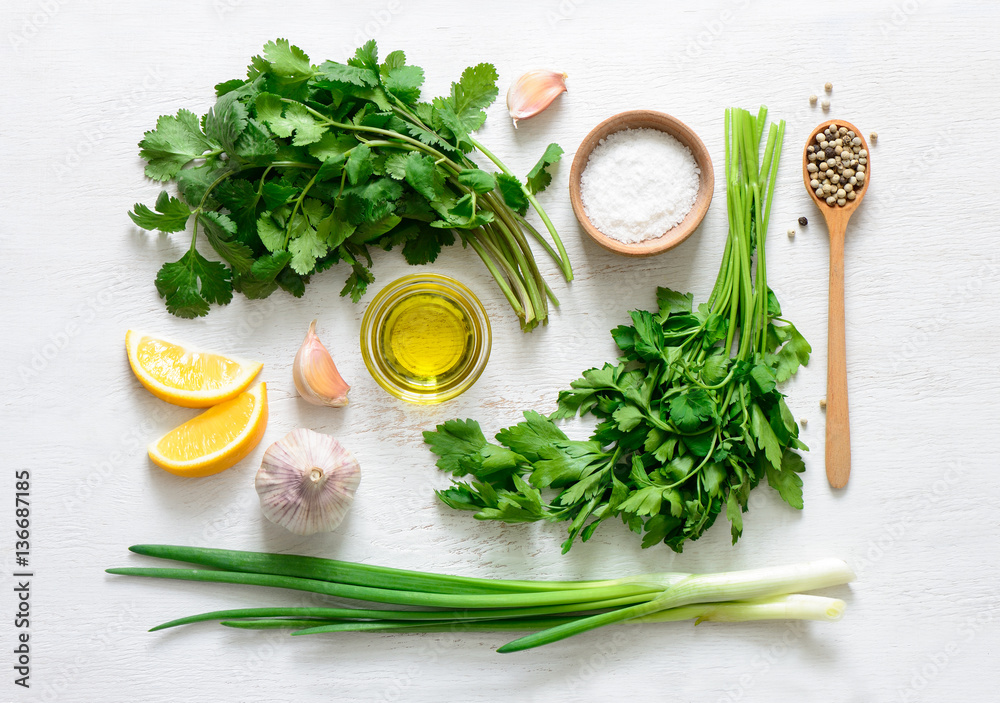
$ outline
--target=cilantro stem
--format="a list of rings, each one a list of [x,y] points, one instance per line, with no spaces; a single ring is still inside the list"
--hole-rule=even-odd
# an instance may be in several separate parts
[[[485,250],[482,244],[477,241],[474,233],[470,232],[468,234],[462,233],[463,238],[469,245],[480,257],[493,277],[516,314],[523,319],[525,319],[525,313],[524,308],[518,298],[513,292],[505,279],[505,276],[497,268],[493,260]]]
[[[302,189],[298,197],[295,199],[292,211],[286,221],[285,234],[281,249],[287,248],[294,223],[294,219],[303,202],[306,195],[314,184],[319,173],[316,173],[307,183]]]
[[[535,210],[551,235],[559,253],[557,260],[566,281],[573,281],[573,274],[569,262],[568,255],[555,228],[544,209],[535,196],[522,183],[522,191],[529,202]],[[469,140],[472,144],[501,170],[504,174],[514,177],[514,175],[505,164],[496,157],[492,152],[470,135]]]

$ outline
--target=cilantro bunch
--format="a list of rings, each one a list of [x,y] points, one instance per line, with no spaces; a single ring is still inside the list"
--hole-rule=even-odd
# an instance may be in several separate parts
[[[460,240],[479,254],[527,330],[547,321],[548,299],[558,303],[539,272],[528,239],[535,239],[555,259],[567,281],[573,279],[568,257],[554,227],[535,197],[552,181],[547,168],[559,160],[562,148],[552,143],[523,182],[472,136],[487,118],[483,110],[498,97],[496,69],[485,63],[466,69],[448,96],[420,102],[423,69],[406,63],[404,53],[396,50],[379,62],[375,41],[369,41],[345,64],[327,61],[316,67],[300,49],[279,38],[252,59],[246,77],[216,85],[217,102],[202,118],[185,109],[160,118],[139,144],[149,178],[176,183],[180,198],[163,191],[152,208],[138,203],[129,215],[138,226],[167,233],[184,231],[193,220],[190,249],[177,261],[163,265],[155,281],[170,313],[187,318],[207,315],[211,303],[228,304],[235,289],[249,298],[264,298],[280,288],[299,298],[311,276],[342,262],[352,270],[341,293],[358,301],[374,278],[369,247],[400,248],[409,264],[433,262],[442,248]],[[555,248],[524,218],[529,205],[535,209],[555,243]],[[482,171],[468,156],[476,149],[496,165],[498,172]],[[200,233],[223,261],[210,261],[196,249]]]
[[[591,369],[559,395],[558,408],[550,419],[530,410],[522,423],[499,431],[496,444],[488,442],[475,420],[452,420],[423,435],[444,471],[472,478],[437,493],[450,507],[476,511],[476,518],[517,522],[570,521],[564,553],[578,536],[586,542],[602,522],[616,516],[641,537],[643,548],[662,542],[679,553],[686,541],[698,539],[723,511],[731,524],[733,544],[739,539],[750,492],[764,478],[791,507],[802,508],[802,460],[796,449],[804,449],[794,418],[777,386],[808,361],[811,347],[792,324],[782,319],[777,299],[767,285],[764,243],[785,122],[770,126],[762,159],[759,154],[767,111],[763,107],[756,117],[741,109],[726,110],[726,165],[729,232],[718,279],[708,301],[694,309],[692,295],[658,288],[658,312],[632,311],[632,324],[611,331],[622,356],[617,363]],[[579,415],[593,414],[599,421],[589,441],[570,440],[551,420]],[[756,277],[751,267],[756,251]]]

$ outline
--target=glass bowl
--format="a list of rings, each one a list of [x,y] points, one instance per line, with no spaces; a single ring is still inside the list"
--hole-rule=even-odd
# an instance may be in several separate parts
[[[376,295],[363,316],[361,327],[361,349],[365,364],[375,381],[390,394],[410,403],[433,404],[449,400],[461,394],[478,380],[488,362],[492,342],[490,325],[484,308],[471,290],[457,280],[440,274],[420,273],[405,276],[392,282]]]

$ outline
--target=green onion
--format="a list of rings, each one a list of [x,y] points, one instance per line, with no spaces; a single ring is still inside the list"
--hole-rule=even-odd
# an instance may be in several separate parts
[[[794,593],[846,583],[853,579],[853,571],[841,560],[827,559],[802,564],[714,574],[665,573],[592,581],[516,581],[481,579],[411,571],[310,557],[158,545],[140,545],[130,549],[144,555],[216,567],[212,569],[146,568],[133,567],[108,569],[113,574],[283,588],[366,602],[409,606],[405,609],[333,607],[270,607],[221,610],[176,619],[152,628],[156,630],[208,620],[220,620],[225,626],[246,629],[292,629],[294,636],[353,631],[404,632],[532,631],[497,650],[506,653],[544,645],[605,625],[625,622],[646,623],[693,619],[725,621],[784,619],[838,620],[844,609],[843,600]]]

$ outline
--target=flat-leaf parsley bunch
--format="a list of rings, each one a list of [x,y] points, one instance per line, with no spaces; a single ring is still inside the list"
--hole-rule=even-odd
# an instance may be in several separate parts
[[[341,293],[357,301],[372,281],[370,245],[387,250],[398,246],[410,264],[430,263],[456,236],[479,254],[527,330],[547,321],[548,299],[558,303],[541,276],[527,239],[534,238],[555,259],[567,281],[573,278],[568,258],[554,227],[535,197],[552,180],[548,168],[560,159],[562,148],[552,143],[523,182],[471,135],[486,121],[485,109],[498,97],[496,69],[485,63],[466,69],[448,96],[420,102],[423,69],[407,64],[401,50],[390,53],[380,64],[375,41],[369,41],[345,64],[327,61],[316,67],[300,49],[281,39],[266,44],[262,56],[253,57],[246,77],[216,85],[217,103],[201,119],[187,109],[162,117],[140,143],[147,177],[177,183],[180,198],[162,192],[153,208],[138,203],[129,215],[138,226],[169,233],[183,231],[193,219],[190,249],[177,261],[162,266],[155,284],[170,313],[188,318],[206,315],[212,303],[227,304],[236,290],[249,298],[266,298],[279,287],[298,297],[312,275],[344,261],[352,270]],[[554,247],[524,218],[531,205],[552,237]],[[467,156],[476,149],[496,165],[498,173],[483,171]],[[196,250],[200,233],[223,261],[210,261]]]
[[[770,126],[762,159],[759,152],[767,112],[763,107],[756,117],[740,108],[726,111],[726,165],[729,232],[720,272],[709,300],[695,309],[692,295],[658,288],[658,312],[632,311],[632,324],[611,331],[622,356],[617,363],[591,369],[560,394],[555,419],[591,414],[600,420],[589,441],[571,441],[550,419],[530,410],[522,423],[499,431],[496,445],[487,441],[476,421],[451,420],[424,434],[442,470],[473,480],[457,481],[438,496],[451,507],[476,511],[476,519],[526,522],[541,520],[570,522],[564,553],[578,536],[586,542],[603,521],[617,516],[642,537],[643,548],[662,542],[679,553],[686,541],[698,539],[723,510],[731,524],[733,544],[740,537],[750,492],[764,478],[793,508],[802,508],[802,459],[795,450],[807,448],[799,441],[797,425],[777,386],[809,360],[810,346],[793,325],[782,319],[777,299],[767,285],[765,237],[785,122]],[[756,252],[756,277],[751,270]]]

